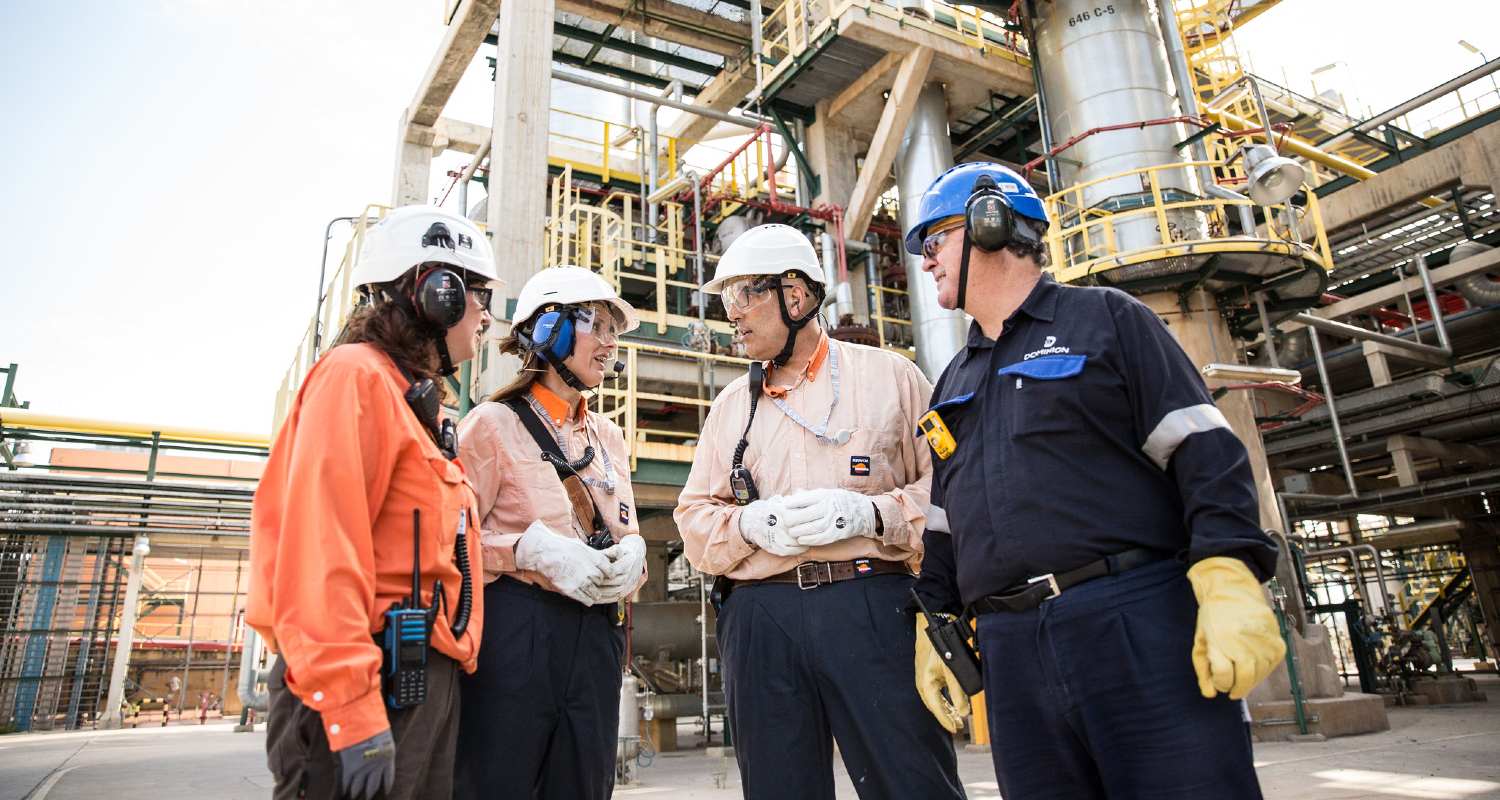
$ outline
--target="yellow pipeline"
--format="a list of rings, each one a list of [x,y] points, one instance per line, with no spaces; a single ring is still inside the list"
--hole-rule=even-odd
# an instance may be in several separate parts
[[[45,414],[25,409],[0,408],[0,424],[6,427],[88,434],[150,438],[155,432],[161,439],[180,442],[257,447],[266,448],[270,443],[269,436],[262,434],[216,431],[201,429],[155,425]]]
[[[1305,142],[1299,137],[1289,135],[1276,138],[1276,144],[1281,148],[1360,180],[1366,180],[1377,174],[1355,162],[1340,156],[1330,153]],[[1234,130],[1244,130],[1262,127],[1257,123],[1253,123],[1229,112],[1209,107],[1206,113],[1217,118],[1222,124]]]

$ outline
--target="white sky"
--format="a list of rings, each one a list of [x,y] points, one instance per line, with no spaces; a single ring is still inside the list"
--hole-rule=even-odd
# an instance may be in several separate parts
[[[89,0],[79,3],[13,0],[0,5],[0,103],[8,120],[0,134],[0,243],[0,363],[20,363],[18,394],[41,412],[230,430],[267,431],[277,388],[313,310],[324,223],[389,199],[399,113],[411,98],[442,33],[441,0]],[[1480,63],[1455,43],[1460,37],[1500,57],[1500,3],[1429,0],[1421,4],[1349,0],[1287,0],[1238,34],[1240,47],[1264,76],[1308,92],[1308,72],[1327,63],[1344,63],[1318,77],[1319,89],[1340,88],[1378,111]],[[447,115],[487,125],[493,89],[481,58],[460,85]],[[465,156],[439,159],[431,186],[438,197]],[[555,84],[554,103],[581,103],[586,91]],[[620,116],[618,100],[588,100],[590,114]],[[328,267],[336,267],[344,239],[335,234]]]

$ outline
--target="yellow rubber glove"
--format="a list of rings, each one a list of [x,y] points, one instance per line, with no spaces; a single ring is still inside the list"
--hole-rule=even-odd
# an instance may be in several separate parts
[[[918,613],[916,617],[915,670],[916,688],[925,706],[950,733],[956,733],[972,710],[968,697],[934,648],[926,632],[927,620],[924,614]],[[947,699],[942,693],[943,688],[947,688]]]
[[[1241,560],[1231,557],[1209,557],[1193,565],[1187,572],[1199,605],[1192,657],[1202,696],[1211,699],[1219,693],[1227,693],[1231,699],[1242,699],[1284,659],[1285,648],[1277,623],[1259,582]]]

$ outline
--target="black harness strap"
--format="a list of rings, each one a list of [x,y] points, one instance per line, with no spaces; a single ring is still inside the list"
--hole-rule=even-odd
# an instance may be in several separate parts
[[[518,417],[535,442],[542,450],[542,457],[553,466],[560,481],[570,477],[582,478],[579,472],[589,464],[596,454],[592,446],[586,447],[584,454],[578,461],[569,463],[566,459],[559,446],[533,408],[520,397],[513,397],[503,401]],[[591,503],[594,531],[603,531],[607,529],[602,516],[596,504]]]

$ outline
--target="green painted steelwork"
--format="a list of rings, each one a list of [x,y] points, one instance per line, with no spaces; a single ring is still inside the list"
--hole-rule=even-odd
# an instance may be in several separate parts
[[[812,169],[802,150],[801,144],[792,134],[778,108],[773,105],[769,109],[770,114],[783,140],[791,149],[792,154],[797,161],[800,175],[807,197],[815,197],[820,193],[821,179]]]
[[[690,464],[681,462],[642,458],[637,460],[637,468],[632,474],[632,483],[639,484],[652,484],[682,487],[686,482],[690,469]]]

